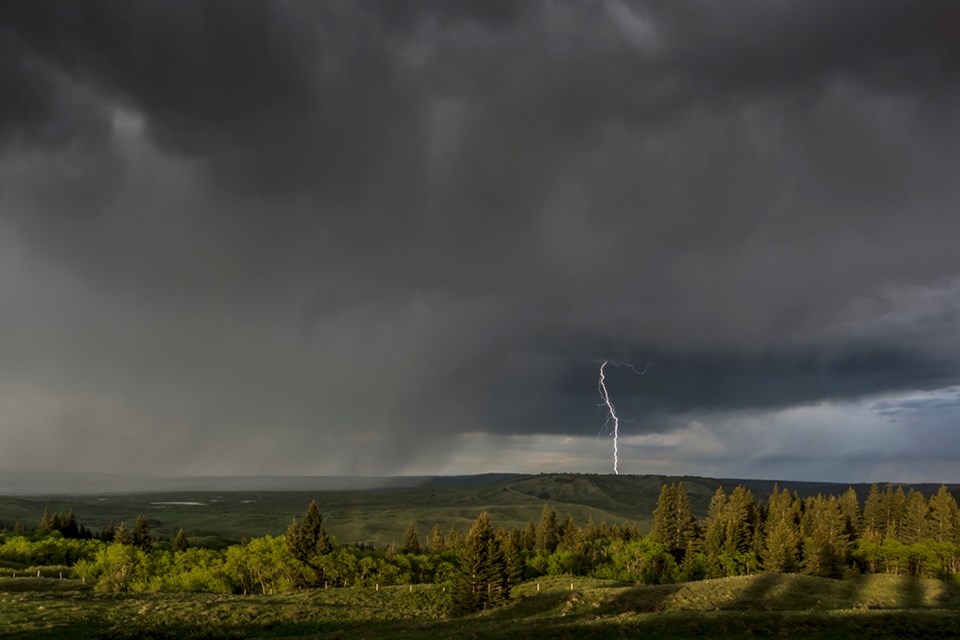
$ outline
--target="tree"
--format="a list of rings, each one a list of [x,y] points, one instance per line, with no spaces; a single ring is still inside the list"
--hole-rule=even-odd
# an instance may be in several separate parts
[[[947,489],[945,485],[941,485],[937,493],[931,497],[929,504],[929,524],[928,528],[930,536],[938,543],[960,542],[957,538],[958,528],[960,521],[960,516],[957,503],[954,497]]]
[[[862,529],[864,533],[872,532],[880,535],[884,535],[886,531],[886,519],[884,514],[883,497],[876,483],[872,484],[862,512]]]
[[[121,521],[120,525],[116,528],[113,540],[115,543],[123,545],[132,545],[133,541],[128,532],[124,521]]]
[[[652,540],[659,542],[667,546],[675,556],[682,557],[696,536],[697,532],[696,521],[691,510],[688,496],[682,483],[663,485],[654,514],[653,527],[650,535]]]
[[[293,520],[284,537],[284,542],[294,557],[309,566],[316,568],[317,563],[316,558],[327,554],[332,550],[332,545],[328,536],[322,526],[322,518],[316,501],[312,500],[309,504],[302,522],[298,527],[296,519]]]
[[[560,540],[560,529],[556,512],[554,508],[549,505],[545,505],[542,511],[539,525],[537,529],[537,538],[536,543],[537,549],[551,553],[555,552]]]
[[[418,554],[421,553],[421,547],[415,523],[411,523],[407,529],[405,535],[405,541],[403,549],[404,553]]]
[[[175,553],[185,552],[189,547],[189,542],[182,528],[178,530],[172,544],[172,551]]]
[[[800,545],[800,536],[797,519],[799,514],[799,503],[792,499],[786,488],[778,494],[776,486],[769,499],[764,553],[764,568],[768,571],[782,573],[797,571]]]
[[[904,544],[911,545],[919,543],[927,536],[927,519],[929,508],[926,498],[918,491],[911,489],[906,500],[900,534],[900,539]]]
[[[804,569],[809,574],[822,577],[841,578],[846,565],[849,548],[849,538],[846,532],[846,522],[836,497],[832,496],[828,499],[818,495],[810,504],[809,510],[812,524],[810,532],[804,541]]]
[[[146,519],[142,515],[138,515],[134,527],[132,535],[132,544],[141,550],[149,552],[152,547],[152,540],[148,523]]]
[[[434,524],[431,533],[430,550],[434,553],[442,553],[445,549],[445,539],[441,528],[439,524]]]
[[[464,540],[463,546],[459,553],[460,568],[454,591],[454,606],[459,613],[466,613],[490,608],[504,601],[507,595],[508,583],[506,565],[500,543],[489,522],[489,515],[485,512],[478,516]]]

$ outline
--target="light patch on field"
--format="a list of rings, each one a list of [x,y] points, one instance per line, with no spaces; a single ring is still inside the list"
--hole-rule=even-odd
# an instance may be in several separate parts
[[[205,506],[205,503],[194,501],[160,501],[156,502],[151,502],[150,504],[155,505],[168,506],[166,505],[189,506]]]

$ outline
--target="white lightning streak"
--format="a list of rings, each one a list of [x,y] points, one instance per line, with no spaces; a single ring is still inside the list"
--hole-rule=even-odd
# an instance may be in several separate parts
[[[608,424],[611,419],[613,423],[613,470],[616,475],[619,475],[618,466],[619,461],[618,454],[619,419],[616,413],[615,408],[609,397],[607,389],[605,385],[605,376],[604,369],[609,362],[605,360],[600,367],[600,374],[598,387],[606,407],[609,413]],[[629,368],[638,375],[644,375],[649,368],[649,364],[642,372],[636,370],[632,364],[613,362],[613,366],[625,366]]]

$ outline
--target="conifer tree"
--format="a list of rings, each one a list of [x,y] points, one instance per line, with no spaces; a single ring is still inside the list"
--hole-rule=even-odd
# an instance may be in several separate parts
[[[557,515],[555,509],[549,505],[545,505],[542,511],[539,525],[537,531],[537,549],[552,553],[556,550],[560,540],[560,530]]]
[[[764,560],[764,568],[768,571],[782,573],[795,572],[798,567],[800,536],[797,519],[799,514],[799,504],[795,503],[786,488],[778,494],[776,485],[770,497],[767,511],[765,545],[763,556]]]
[[[418,554],[422,551],[415,523],[411,523],[407,529],[405,535],[405,540],[403,550],[404,553]]]
[[[838,498],[839,507],[844,516],[846,527],[846,531],[850,540],[854,540],[860,536],[861,528],[861,516],[858,497],[854,488],[850,487]]]
[[[189,547],[188,539],[181,527],[178,531],[172,543],[172,551],[175,553],[180,553],[186,551]]]
[[[909,545],[918,543],[927,537],[927,521],[929,506],[923,494],[911,488],[906,499],[903,518],[900,530],[900,541]]]
[[[960,516],[957,503],[954,497],[947,489],[945,485],[941,485],[936,494],[931,497],[929,504],[929,535],[938,543],[960,542],[957,538],[958,528],[960,521]]]
[[[434,553],[441,553],[446,549],[445,540],[442,530],[439,524],[435,524],[432,528],[431,535],[430,550]]]
[[[121,521],[120,525],[116,528],[113,539],[113,542],[124,545],[132,545],[133,541],[128,532],[124,521]]]
[[[664,485],[661,491],[657,506],[654,512],[653,524],[650,536],[655,541],[667,545],[674,553],[685,552],[695,538],[697,533],[696,521],[692,513],[688,496],[682,483]]]
[[[523,550],[530,551],[535,549],[537,544],[537,527],[531,518],[521,533],[520,545]]]
[[[886,530],[886,518],[884,512],[884,502],[883,495],[875,482],[871,487],[864,505],[862,516],[862,529],[864,533],[868,533],[883,535]]]
[[[804,541],[804,569],[809,574],[822,577],[840,578],[846,565],[849,540],[846,530],[846,521],[835,496],[826,497],[818,496],[809,504],[812,526],[811,531]]]
[[[489,515],[485,512],[479,515],[467,535],[459,553],[460,569],[454,592],[454,602],[456,608],[461,614],[491,608],[506,599],[508,586],[506,564],[500,544],[489,522]]]
[[[138,515],[134,527],[132,535],[132,544],[136,547],[145,551],[150,551],[152,547],[152,539],[147,521],[142,515]]]
[[[722,487],[718,487],[711,500],[708,509],[708,513],[705,523],[704,545],[709,558],[717,558],[725,546],[726,536],[726,528],[724,520],[724,514],[727,502],[727,497]]]
[[[46,507],[37,527],[37,531],[42,534],[50,534],[54,529],[54,522]]]
[[[883,498],[883,510],[885,522],[884,536],[900,540],[900,531],[905,513],[906,507],[906,497],[901,485],[894,491],[892,485],[888,485]]]

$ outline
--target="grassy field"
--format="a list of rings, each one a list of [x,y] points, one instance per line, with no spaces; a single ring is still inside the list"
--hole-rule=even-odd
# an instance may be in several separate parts
[[[45,508],[53,512],[75,510],[81,522],[93,530],[105,527],[109,521],[131,523],[140,513],[149,519],[154,532],[171,536],[181,527],[191,536],[220,536],[231,539],[283,533],[293,517],[301,517],[309,501],[316,498],[323,515],[325,528],[341,543],[368,542],[383,544],[400,543],[409,524],[416,521],[422,538],[438,523],[446,531],[455,526],[465,532],[480,511],[488,511],[495,526],[516,527],[538,519],[545,503],[555,507],[563,519],[570,513],[582,527],[591,516],[595,522],[637,522],[646,533],[663,483],[682,481],[687,489],[695,516],[704,517],[711,497],[720,485],[729,491],[739,483],[746,483],[759,498],[768,494],[774,483],[766,481],[719,480],[707,478],[628,475],[544,474],[486,480],[472,476],[428,479],[423,486],[386,489],[322,491],[220,491],[125,494],[114,493],[39,497],[0,497],[0,522],[12,528],[16,521],[35,526]],[[782,483],[806,496],[822,491],[840,494],[847,486],[810,483]],[[929,493],[936,491],[936,485],[917,487]],[[867,496],[866,487],[857,486],[862,501]]]
[[[133,639],[302,638],[353,640],[363,638],[515,638],[520,628],[525,639],[568,638],[740,638],[748,636],[799,638],[955,638],[960,627],[960,585],[891,575],[866,576],[846,582],[801,576],[772,574],[679,584],[638,587],[615,582],[578,578],[554,578],[518,586],[512,603],[500,609],[455,620],[444,617],[444,592],[432,585],[370,589],[311,590],[276,596],[231,596],[200,594],[98,594],[77,581],[36,578],[0,579],[0,638],[20,639],[83,638]]]

